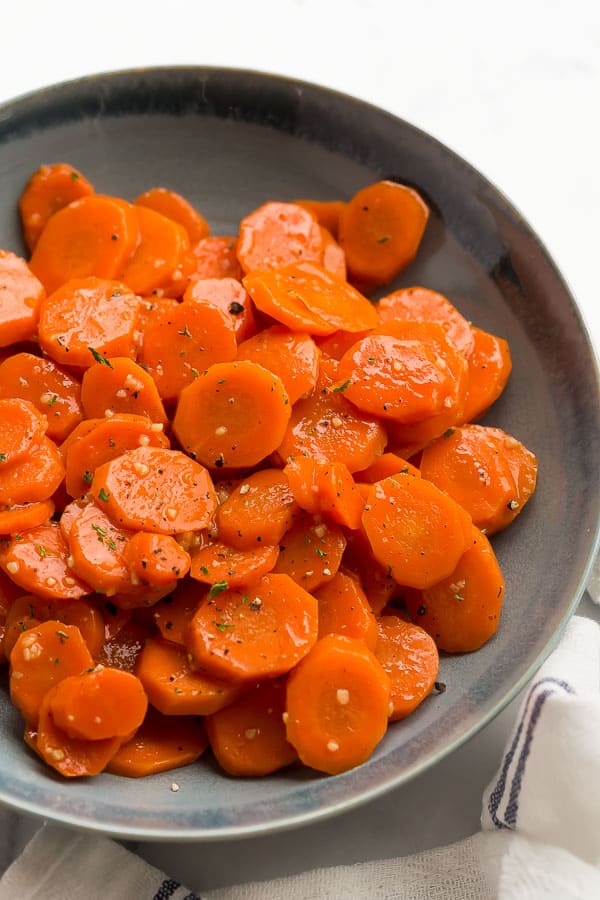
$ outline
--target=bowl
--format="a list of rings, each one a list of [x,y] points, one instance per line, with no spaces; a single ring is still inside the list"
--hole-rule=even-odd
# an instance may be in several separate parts
[[[590,342],[571,294],[538,238],[506,198],[471,166],[425,133],[379,109],[322,87],[254,72],[211,68],[161,68],[100,75],[42,90],[0,106],[0,247],[23,253],[16,206],[26,178],[43,162],[67,161],[83,171],[101,192],[132,198],[151,186],[165,185],[187,196],[207,217],[215,234],[233,234],[242,216],[269,199],[346,199],[364,184],[383,178],[397,179],[418,189],[431,207],[431,218],[418,257],[392,287],[420,283],[445,293],[474,324],[508,338],[515,366],[507,388],[484,421],[512,432],[539,456],[538,492],[512,526],[492,540],[506,579],[506,598],[499,633],[478,653],[442,658],[440,676],[448,690],[430,697],[408,720],[393,725],[367,764],[331,778],[297,767],[258,780],[227,778],[207,756],[199,764],[139,781],[108,775],[68,782],[54,775],[23,745],[21,719],[10,703],[6,686],[0,691],[0,801],[16,809],[67,825],[127,838],[171,840],[211,840],[269,832],[324,818],[381,795],[433,765],[485,725],[518,692],[551,650],[583,591],[596,540],[599,513],[598,454],[600,430],[598,375]],[[174,776],[181,790],[169,790]]]

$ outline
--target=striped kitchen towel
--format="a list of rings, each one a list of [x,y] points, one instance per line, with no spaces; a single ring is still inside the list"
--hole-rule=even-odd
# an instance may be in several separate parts
[[[459,843],[407,857],[311,871],[287,878],[204,891],[201,871],[194,886],[204,900],[433,900],[586,900],[600,897],[600,627],[586,618],[572,618],[559,645],[535,677],[525,695],[513,733],[494,779],[483,794],[482,831]],[[116,843],[98,836],[77,834],[49,824],[40,830],[0,881],[0,900],[198,900],[199,894],[187,890]]]

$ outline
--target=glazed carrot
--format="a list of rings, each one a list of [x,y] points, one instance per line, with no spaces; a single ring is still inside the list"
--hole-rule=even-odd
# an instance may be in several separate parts
[[[388,181],[382,181],[368,186],[357,192],[341,213],[338,239],[345,252],[350,278],[378,284],[388,283],[414,259],[425,230],[429,214],[428,208],[417,192],[403,185]]]
[[[346,202],[340,201],[297,200],[294,203],[310,212],[321,226],[329,231],[334,238],[337,239],[340,219],[342,213],[346,206]]]
[[[382,566],[375,558],[366,534],[361,530],[346,533],[347,543],[342,560],[343,571],[353,576],[357,580],[366,596],[372,612],[377,616],[382,614],[382,610],[399,594],[400,588],[390,573],[387,566]]]
[[[50,620],[55,620],[78,628],[93,658],[98,653],[104,641],[104,628],[101,613],[85,599],[73,599],[57,600],[43,599],[30,594],[25,594],[17,598],[9,609],[6,618],[6,630],[4,638],[4,652],[9,656],[15,643],[23,632],[34,627],[38,624]]]
[[[200,605],[191,621],[188,637],[188,648],[193,658],[193,667],[200,667],[220,678],[234,682],[259,680],[263,678],[272,678],[287,672],[310,650],[317,638],[318,620],[317,600],[285,575],[269,573],[253,584],[246,594],[241,590],[229,590],[219,593],[214,588]]]
[[[350,529],[355,529],[360,526],[363,507],[363,501],[352,476],[343,463],[320,462],[303,456],[290,458],[284,470],[292,493],[299,506],[309,513],[322,513],[333,521]]]
[[[49,499],[43,501],[18,505],[0,507],[0,535],[13,534],[32,529],[49,521],[53,514],[55,507],[53,501]]]
[[[412,287],[399,290],[380,299],[375,305],[381,322],[395,320],[429,322],[441,325],[448,339],[460,353],[468,357],[473,350],[474,336],[469,323],[447,298],[435,291],[421,287]]]
[[[123,625],[117,633],[113,634],[104,644],[96,658],[97,663],[130,672],[134,671],[138,657],[147,639],[151,638],[151,631],[145,626],[134,620],[130,620]]]
[[[44,761],[62,775],[66,777],[81,777],[99,774],[106,766],[119,747],[122,739],[116,737],[100,740],[85,740],[69,737],[66,732],[56,726],[50,709],[57,688],[53,688],[45,696],[41,705],[38,724],[37,751]]]
[[[265,776],[296,761],[297,753],[287,740],[283,716],[285,711],[286,689],[283,681],[269,681],[258,685],[249,692],[222,710],[207,718],[205,724],[211,748],[220,766],[230,775],[248,777]]]
[[[76,445],[79,441],[92,431],[101,422],[105,420],[102,418],[94,418],[92,419],[85,419],[81,421],[65,439],[60,443],[59,448],[62,456],[65,461],[71,448]]]
[[[56,620],[48,620],[24,632],[15,643],[10,656],[10,689],[12,701],[27,721],[32,722],[37,721],[40,705],[45,695],[53,686],[66,677],[81,673],[84,669],[93,667],[93,660],[78,628],[64,624]]]
[[[350,348],[339,363],[339,381],[345,385],[345,396],[363,412],[402,423],[418,422],[441,413],[454,401],[456,382],[450,369],[438,352],[432,340],[444,335],[440,326],[423,324],[421,340],[405,339],[387,334],[371,334]],[[430,340],[427,333],[430,329],[434,332]]]
[[[134,356],[134,334],[139,314],[139,300],[122,283],[95,277],[89,277],[68,281],[41,303],[39,330],[40,346],[51,358],[60,364],[82,368],[86,368],[108,356]]]
[[[85,372],[82,380],[81,397],[84,410],[87,418],[101,417],[106,415],[108,409],[111,413],[144,416],[154,422],[165,424],[168,420],[154,380],[148,372],[127,357],[107,357],[105,363],[94,364]]]
[[[121,610],[115,605],[111,598],[106,598],[101,595],[96,595],[93,599],[95,604],[95,608],[99,611],[103,622],[103,639],[97,652],[93,654],[95,659],[100,653],[105,643],[112,640],[131,620],[133,614],[131,610]]]
[[[23,590],[5,573],[0,568],[0,614],[5,617],[16,600],[23,594]]]
[[[374,653],[377,641],[378,625],[364,593],[356,579],[338,571],[331,581],[318,589],[315,594],[319,607],[319,638],[332,634],[339,634],[360,640]]]
[[[143,332],[143,345],[139,358],[140,364],[144,366],[153,377],[161,397],[166,400],[176,399],[184,387],[194,384],[203,372],[215,363],[223,363],[235,359],[236,351],[235,329],[230,315],[211,303],[195,300],[169,306],[158,305],[156,313],[149,318]]]
[[[3,662],[9,660],[13,648],[17,640],[24,632],[53,616],[38,615],[41,606],[45,602],[31,594],[22,594],[17,596],[6,611],[2,610],[3,627],[2,644]]]
[[[344,250],[335,240],[327,229],[321,227],[321,232],[323,241],[322,264],[323,268],[335,275],[342,280],[346,280],[347,274],[347,270]]]
[[[338,526],[320,521],[320,517],[315,517],[305,514],[298,517],[290,530],[283,535],[280,546],[280,552],[275,569],[276,573],[286,574],[307,591],[311,592],[332,579],[339,568],[346,543],[345,535]]]
[[[158,289],[165,287],[172,279],[183,260],[184,255],[189,248],[189,238],[185,228],[153,209],[139,205],[133,208],[139,231],[139,242],[121,272],[121,277],[131,290],[138,294],[147,295]]]
[[[236,339],[238,343],[246,340],[256,333],[256,321],[251,300],[246,290],[236,279],[228,277],[208,278],[200,278],[196,276],[192,278],[184,294],[184,301],[194,301],[198,300],[210,303],[222,310],[231,321]]]
[[[298,507],[285,474],[275,469],[266,469],[254,473],[244,480],[230,493],[227,500],[219,506],[216,515],[216,523],[220,540],[239,550],[250,550],[261,544],[273,545],[278,544],[285,532],[290,528],[298,511]]]
[[[62,449],[66,456],[66,489],[70,496],[77,497],[87,492],[91,484],[93,474],[98,467],[120,456],[125,452],[142,447],[157,447],[169,449],[169,442],[162,429],[162,423],[153,423],[145,417],[125,414],[117,414],[104,419],[90,420],[96,423],[86,434],[83,428],[77,441],[73,441],[69,446],[63,445]]]
[[[237,255],[240,264],[245,273],[255,270],[271,270],[302,260],[319,262],[322,252],[322,238],[320,228],[312,214],[295,204],[268,202],[243,219],[240,224]]]
[[[131,574],[142,583],[154,585],[163,585],[184,577],[189,570],[191,561],[188,553],[180,547],[173,537],[140,531],[136,533],[124,546],[124,560]]]
[[[111,599],[118,608],[124,610],[132,610],[138,619],[142,619],[143,624],[150,626],[152,622],[152,614],[150,610],[159,600],[172,593],[178,583],[175,578],[167,583],[159,585],[152,585],[138,581],[135,575],[131,575],[131,585],[124,591],[111,595]]]
[[[362,521],[375,558],[384,566],[389,566],[390,573],[399,584],[422,588],[430,587],[450,574],[467,548],[470,537],[470,516],[451,498],[423,478],[415,478],[409,475],[397,475],[376,483],[370,490]]]
[[[206,469],[179,451],[143,446],[96,468],[91,487],[91,493],[113,522],[125,528],[171,534],[202,529],[209,524],[217,504],[211,479]]]
[[[521,511],[534,492],[537,473],[536,457],[518,440],[500,429],[471,425],[449,430],[446,436],[431,443],[423,452],[421,464],[423,477],[428,479],[453,498],[471,515],[474,523],[488,534],[492,534],[508,526]]]
[[[389,718],[393,721],[407,717],[430,694],[438,674],[439,656],[435,642],[425,630],[395,615],[389,616],[384,615],[378,621],[378,637],[374,650],[374,654],[390,678],[391,686],[390,698],[392,709]]]
[[[26,592],[30,592],[42,597],[53,599],[69,598],[77,599],[89,592],[89,587],[77,578],[68,566],[69,550],[58,524],[52,522],[13,536],[10,541],[0,543],[0,567]]]
[[[190,575],[196,580],[210,585],[225,584],[231,588],[237,588],[251,583],[271,571],[275,567],[279,553],[279,546],[259,543],[250,549],[242,550],[233,548],[217,540],[193,552]]]
[[[337,331],[332,334],[325,337],[319,337],[315,340],[319,348],[324,355],[338,361],[342,358],[347,351],[370,333],[368,330],[355,333],[344,331]]]
[[[185,645],[189,623],[199,604],[206,592],[206,588],[189,578],[180,581],[173,591],[158,602],[152,609],[154,621],[162,637],[175,644]]]
[[[29,179],[19,200],[19,209],[25,242],[30,252],[33,250],[48,220],[59,210],[76,200],[94,193],[94,188],[86,178],[76,169],[64,162],[50,165],[42,165]]]
[[[111,595],[121,591],[128,591],[132,582],[131,575],[125,553],[125,547],[132,534],[113,525],[101,503],[87,505],[73,522],[68,538],[68,544],[70,552],[70,567],[77,576],[88,584],[93,590]]]
[[[243,283],[258,309],[292,330],[317,335],[327,335],[339,330],[358,332],[376,327],[378,316],[372,304],[346,282],[315,262],[302,261],[289,264],[271,271],[253,271],[244,278]]]
[[[16,463],[24,461],[41,441],[47,429],[47,418],[39,413],[31,402],[20,398],[9,399],[1,398],[0,403],[0,421],[2,425],[0,437],[0,463],[2,467],[11,466]]]
[[[314,392],[308,399],[298,401],[294,406],[289,425],[278,449],[278,456],[285,462],[289,457],[304,455],[317,459],[344,463],[351,473],[368,467],[385,448],[386,434],[379,420],[360,413],[344,396],[343,385],[339,381],[337,363],[333,360],[322,359],[319,366],[319,378]]]
[[[498,398],[506,385],[512,369],[512,363],[508,344],[504,339],[472,326],[474,346],[468,358],[468,381],[463,418],[464,423],[477,420]]]
[[[240,686],[214,677],[202,671],[191,669],[185,648],[166,640],[150,638],[146,642],[137,660],[135,672],[143,685],[152,705],[164,715],[209,715],[221,709],[239,697],[241,692]]]
[[[280,444],[290,417],[291,406],[281,380],[261,366],[251,362],[240,361],[212,365],[181,393],[173,423],[174,432],[185,450],[205,465],[218,468],[255,465],[275,450]]]
[[[237,237],[210,237],[200,240],[191,248],[195,263],[195,276],[202,278],[217,278],[230,277],[240,281],[243,273],[237,258]]]
[[[98,667],[90,671],[70,676],[61,680],[52,691],[52,697],[49,703],[49,710],[55,725],[71,738],[94,741],[103,740],[114,737],[126,738],[142,724],[147,710],[148,700],[141,682],[135,675],[116,668]]]
[[[54,214],[48,222],[39,238],[30,261],[30,268],[50,294],[71,279],[84,279],[90,275],[101,279],[114,279],[120,274],[126,261],[134,250],[138,242],[139,228],[136,213],[133,207],[121,200],[101,195],[90,195],[76,200]]]
[[[486,536],[473,526],[470,546],[460,559],[456,567],[449,575],[427,590],[405,592],[404,597],[408,609],[414,621],[431,635],[440,649],[454,653],[470,652],[478,649],[492,637],[498,628],[505,589],[504,580],[492,548]]]
[[[65,473],[60,454],[55,444],[46,437],[42,437],[31,454],[21,461],[12,464],[0,462],[0,504],[9,506],[31,502],[39,502],[49,499],[63,480]]]
[[[198,720],[187,716],[173,716],[165,717],[150,707],[144,722],[130,741],[122,745],[113,756],[107,766],[107,771],[113,774],[130,777],[141,777],[166,771],[193,763],[201,756],[207,746],[207,740],[203,729]]]
[[[7,347],[14,343],[32,339],[35,333],[41,303],[45,296],[44,287],[30,270],[24,260],[7,251],[0,250],[0,347]]]
[[[54,363],[51,359],[41,358],[30,353],[22,352],[13,355],[0,364],[0,398],[19,398],[31,402],[47,420],[47,436],[58,443],[64,441],[70,433],[82,421],[81,390],[80,383],[67,371]]]
[[[361,472],[355,473],[355,481],[371,484],[388,477],[397,474],[410,474],[419,478],[421,474],[419,469],[406,460],[389,451],[376,458],[371,465]]]
[[[191,242],[195,243],[209,236],[210,230],[208,224],[202,215],[183,197],[174,191],[160,187],[149,190],[137,197],[133,203],[137,206],[147,207],[176,222],[185,229]]]
[[[288,395],[291,405],[304,395],[310,393],[316,385],[320,352],[314,341],[307,333],[290,331],[282,326],[275,325],[261,331],[238,346],[237,359],[250,361],[258,364],[272,372],[280,378]]]
[[[289,676],[287,687],[287,738],[297,751],[302,762],[312,768],[331,774],[338,774],[363,763],[371,754],[387,730],[390,689],[389,678],[377,660],[362,641],[339,635],[328,635],[320,640]]]

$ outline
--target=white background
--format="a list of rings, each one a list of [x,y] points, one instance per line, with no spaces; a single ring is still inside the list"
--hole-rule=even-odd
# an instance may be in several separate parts
[[[495,4],[472,0],[234,0],[139,0],[97,0],[96,4],[58,0],[50,2],[6,0],[0,22],[0,101],[44,85],[98,71],[161,64],[204,64],[259,69],[320,83],[368,100],[420,126],[464,156],[507,194],[541,236],[573,289],[596,342],[600,343],[599,261],[600,247],[600,4],[595,0],[504,0]],[[432,771],[391,796],[335,821],[278,837],[194,848],[162,845],[140,847],[143,854],[199,890],[223,883],[295,871],[305,867],[402,854],[460,838],[477,828],[481,791],[495,767],[512,714],[510,709],[466,746]]]

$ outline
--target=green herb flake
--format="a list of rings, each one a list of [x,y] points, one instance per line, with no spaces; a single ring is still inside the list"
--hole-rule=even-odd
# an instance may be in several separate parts
[[[390,241],[391,237],[390,235],[383,235],[382,237],[378,238],[377,239],[377,243],[380,244],[386,243]]]
[[[444,439],[445,438],[449,438],[455,433],[456,429],[454,428],[448,428],[443,434]]]
[[[112,551],[116,551],[116,545],[115,541],[111,538],[109,538],[107,542],[108,548]]]
[[[58,395],[57,394],[53,394],[49,400],[45,402],[47,406],[51,407],[56,403],[58,399]]]
[[[177,332],[179,335],[190,339],[192,338],[192,335],[188,328],[187,324],[184,324],[183,330]]]
[[[6,463],[7,461],[7,454],[5,453],[0,453],[0,462],[2,463]]]
[[[91,346],[88,346],[88,349],[92,355],[95,361],[100,364],[108,367],[112,369],[113,367],[109,360]]]
[[[376,361],[375,357],[370,357],[369,356],[368,361],[370,364],[374,364]]]
[[[222,580],[213,584],[209,591],[208,598],[211,599],[226,591],[229,587],[226,581]]]
[[[83,476],[83,482],[87,484],[91,484],[93,480],[93,476],[91,472],[87,471],[86,471]]]
[[[98,495],[99,499],[103,501],[103,502],[107,502],[109,500],[110,494],[102,487],[99,492]]]
[[[203,565],[201,565],[200,568],[201,572],[205,575],[209,575],[209,570],[207,566]]]
[[[345,392],[351,384],[351,380],[349,379],[342,384],[332,389],[332,393],[338,393]]]
[[[216,622],[215,624],[218,630],[222,632],[223,633],[226,631],[234,628],[234,624],[228,624],[221,622]]]
[[[93,523],[91,527],[96,532],[99,543],[104,543],[104,538],[107,533],[105,529],[98,525]]]
[[[47,549],[42,545],[38,545],[36,549],[42,559],[46,557],[48,553]]]
[[[77,181],[80,179],[80,175],[76,172],[74,171],[70,173],[70,176],[71,180],[76,181]]]
[[[198,370],[192,367],[191,370],[190,369],[192,375],[195,379],[199,377],[199,373]]]
[[[327,552],[324,551],[317,547],[314,548],[316,554],[321,558],[323,558],[327,556]]]

